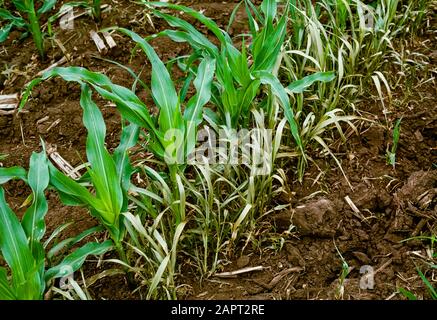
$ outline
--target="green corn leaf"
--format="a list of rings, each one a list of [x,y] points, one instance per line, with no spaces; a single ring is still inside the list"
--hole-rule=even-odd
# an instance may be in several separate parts
[[[238,83],[242,86],[246,86],[251,81],[249,68],[244,41],[242,47],[242,52],[241,52],[233,46],[227,45],[225,48],[226,56],[228,60],[229,66],[233,76]]]
[[[10,31],[11,33],[12,28],[14,25],[14,24],[12,23],[8,24],[0,29],[0,43],[4,42],[8,38]]]
[[[91,166],[89,170],[96,192],[97,198],[101,200],[107,212],[103,217],[110,220],[106,223],[113,224],[117,222],[123,202],[123,196],[120,184],[118,182],[116,167],[114,161],[105,147],[106,128],[103,116],[95,103],[91,100],[91,91],[87,85],[82,85],[82,90],[80,104],[84,112],[83,117],[83,122],[88,131],[86,153]]]
[[[2,20],[13,20],[17,19],[17,17],[13,15],[10,11],[6,10],[7,9],[0,8],[0,18],[2,18]]]
[[[276,16],[277,9],[276,0],[264,0],[261,4],[260,8],[264,15],[266,19],[265,22],[266,25],[270,25],[273,24],[274,19]]]
[[[63,261],[58,265],[47,270],[45,275],[45,279],[47,282],[53,279],[66,276],[78,270],[83,264],[86,258],[91,255],[100,255],[105,253],[113,248],[113,244],[111,240],[106,241],[101,243],[91,242],[86,244],[69,255],[63,259]]]
[[[23,299],[40,299],[41,285],[37,272],[37,267],[27,242],[26,235],[16,215],[9,207],[6,202],[3,188],[0,187],[0,248],[4,259],[12,271],[12,284],[13,290],[18,298]]]
[[[14,4],[18,11],[24,12],[28,12],[29,10],[28,5],[28,1],[18,0],[12,0],[13,4]]]
[[[257,94],[260,86],[260,82],[257,78],[251,82],[249,86],[247,86],[245,91],[240,93],[242,93],[242,95],[240,99],[239,97],[239,101],[241,101],[240,111],[244,114],[248,113],[249,109],[250,106]]]
[[[57,0],[46,0],[42,3],[44,4],[38,9],[37,14],[40,15],[46,13],[51,10],[53,9],[53,8],[56,4]]]
[[[17,299],[12,289],[10,288],[9,283],[7,277],[6,269],[1,267],[0,268],[0,300],[15,300]]]
[[[128,151],[130,148],[134,147],[138,139],[139,135],[139,128],[136,124],[131,124],[123,128],[119,146],[115,150],[113,156],[116,166],[117,170],[118,182],[121,185],[124,192],[127,192],[130,184],[130,178],[133,171],[131,164],[130,166]]]
[[[185,6],[172,4],[168,3],[158,2],[145,2],[149,5],[155,7],[164,7],[172,9],[189,15],[196,19],[207,27],[210,31],[214,33],[214,34],[223,46],[225,43],[232,43],[232,41],[227,33],[220,29],[216,23],[212,19],[208,18],[196,10],[189,8]]]
[[[164,133],[171,129],[181,129],[181,123],[182,125],[179,103],[179,99],[176,90],[168,72],[163,62],[160,60],[155,51],[147,42],[136,33],[124,28],[115,29],[127,35],[141,47],[149,59],[152,65],[152,71],[151,86],[153,97],[160,111],[159,117],[160,131]]]
[[[231,14],[229,20],[226,30],[227,33],[229,33],[229,31],[232,25],[235,20],[237,14],[240,7],[243,2],[244,1],[242,1],[235,5],[234,9],[233,9]]]
[[[20,167],[10,167],[8,168],[0,168],[0,185],[5,183],[13,179],[19,179],[24,181],[27,182],[27,173],[25,169]]]
[[[273,94],[278,98],[280,103],[284,110],[284,113],[289,123],[292,135],[298,147],[301,151],[302,155],[305,155],[303,147],[299,132],[299,128],[296,121],[294,117],[294,113],[290,105],[288,97],[284,87],[282,85],[277,78],[270,73],[263,71],[254,72],[254,76],[260,79],[262,84],[269,85],[271,89]]]
[[[159,137],[159,133],[155,126],[154,121],[149,112],[145,104],[131,91],[126,88],[113,84],[106,89],[96,84],[92,84],[95,90],[104,98],[115,102],[119,111],[123,118],[141,127],[149,129],[151,134]]]
[[[251,9],[251,5],[255,13],[256,14],[260,15],[259,14],[257,10],[250,1],[246,0],[245,1],[245,7],[246,13],[248,17],[248,22],[250,31],[253,37],[257,33],[259,28],[257,23],[252,14]]]
[[[51,242],[52,241],[58,237],[63,231],[74,223],[73,221],[64,223],[56,228],[45,242],[44,241],[43,247],[46,249]]]
[[[216,56],[218,55],[218,50],[216,46],[206,37],[194,27],[190,24],[184,20],[177,17],[162,13],[156,10],[154,12],[156,16],[165,19],[170,26],[184,30],[186,32],[167,30],[162,32],[155,36],[168,36],[175,41],[180,42],[187,42],[196,50],[204,50],[208,51],[211,55]]]
[[[251,0],[245,0],[246,8],[247,6],[248,10],[252,10],[255,16],[256,20],[258,20],[261,24],[265,24],[264,18],[260,11],[252,2]],[[251,11],[247,11],[248,13]]]
[[[323,83],[329,82],[335,79],[336,75],[335,76],[335,72],[331,71],[332,72],[318,72],[311,75],[305,77],[299,80],[293,82],[287,87],[287,91],[294,93],[301,93],[307,88],[316,82],[325,82]]]
[[[62,173],[50,163],[49,164],[50,184],[54,187],[61,196],[61,201],[62,199],[64,203],[63,195],[67,201],[66,200],[65,204],[70,205],[86,205],[95,208],[100,208],[101,204],[99,200],[95,199],[93,195],[84,187],[72,179],[66,176]]]
[[[286,34],[286,27],[287,19],[285,13],[279,21],[275,28],[264,28],[255,38],[253,44],[253,51],[254,63],[251,70],[265,70],[269,71],[273,70],[277,60],[285,38]]]
[[[27,236],[28,237],[31,251],[33,252],[33,243],[40,241],[45,233],[46,228],[44,219],[48,209],[48,204],[45,195],[45,191],[49,183],[49,173],[47,159],[44,152],[39,153],[33,153],[30,159],[30,165],[28,177],[28,183],[33,192],[33,201],[31,206],[26,211],[22,220],[22,225]]]
[[[215,60],[207,57],[200,64],[198,70],[196,79],[194,81],[194,85],[196,89],[196,95],[189,100],[184,114],[184,119],[187,125],[186,132],[187,137],[194,137],[194,139],[188,139],[186,149],[187,154],[189,154],[195,146],[197,134],[196,133],[196,129],[202,121],[202,112],[203,106],[211,99],[211,86],[215,70]]]

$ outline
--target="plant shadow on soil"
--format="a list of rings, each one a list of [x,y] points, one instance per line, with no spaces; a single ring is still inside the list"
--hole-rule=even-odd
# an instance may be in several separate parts
[[[335,152],[341,159],[343,167],[353,186],[352,191],[330,157],[317,156],[316,149],[312,155],[323,174],[313,165],[306,174],[303,184],[292,182],[293,176],[289,177],[292,196],[274,200],[279,204],[291,204],[291,209],[265,217],[260,222],[268,227],[258,237],[259,244],[235,249],[231,261],[223,271],[230,271],[252,266],[263,266],[263,270],[244,274],[234,278],[213,278],[200,281],[189,261],[180,261],[180,297],[184,299],[332,299],[337,297],[342,266],[341,253],[351,270],[344,285],[343,299],[369,299],[404,298],[397,292],[399,287],[407,288],[419,297],[429,298],[428,291],[416,271],[416,265],[426,269],[419,255],[426,256],[427,243],[419,241],[399,241],[423,233],[436,234],[437,151],[436,147],[437,105],[436,79],[413,89],[413,95],[422,97],[419,103],[406,103],[389,114],[392,120],[403,117],[396,167],[388,166],[385,159],[386,145],[391,141],[390,132],[383,126],[376,123],[385,123],[380,103],[370,98],[359,103],[358,108],[367,112],[375,122],[362,124],[359,136],[351,135],[346,143],[338,143]],[[21,165],[27,168],[31,152],[40,150],[40,137],[49,144],[56,145],[58,152],[74,166],[81,164],[85,158],[86,131],[82,124],[82,112],[79,104],[80,86],[55,79],[46,82],[35,89],[25,111],[17,115],[0,116],[0,153],[9,155],[2,162],[3,166]],[[30,39],[15,41],[19,35],[14,34],[1,48],[0,64],[16,72],[0,79],[0,94],[19,92],[34,75],[62,57],[59,48],[49,50],[47,62],[39,62]],[[89,17],[77,19],[74,30],[56,30],[56,36],[71,55],[70,65],[82,66],[105,73],[116,83],[130,87],[134,81],[130,75],[116,66],[95,57],[99,55],[87,32],[97,27]],[[166,27],[165,22],[155,21],[153,28],[145,19],[140,6],[129,1],[118,1],[104,18],[104,26],[116,25],[130,28],[142,35],[152,34]],[[48,234],[59,225],[68,221],[75,222],[63,236],[75,235],[97,223],[81,208],[63,207],[55,193],[49,193]],[[139,299],[141,295],[132,293],[122,275],[100,279],[88,289],[94,299]],[[149,64],[141,53],[129,62],[132,43],[125,38],[116,37],[117,46],[104,56],[128,66],[137,73],[144,69],[142,76],[145,81],[149,76]],[[199,3],[183,1],[183,3],[205,11],[205,15],[212,17],[225,27],[234,6],[229,3],[206,1]],[[107,144],[109,149],[117,147],[120,131],[120,118],[114,107],[102,108],[107,127]],[[164,61],[189,52],[189,48],[162,38],[152,43]],[[7,199],[12,208],[19,213],[28,191],[23,182],[11,182],[6,185]],[[360,289],[360,281],[363,275],[359,270],[364,266],[371,266],[374,271],[374,289]],[[431,48],[412,47],[429,57],[428,69],[436,71],[437,41],[431,40]],[[245,24],[245,13],[240,10],[230,33],[234,35],[240,33]],[[85,274],[90,276],[105,270],[88,261],[84,267]],[[436,35],[432,27],[416,43]],[[356,213],[345,200],[347,195],[360,211]],[[151,102],[146,93],[138,90],[137,94],[147,102]],[[393,96],[402,98],[403,93],[400,88]],[[288,233],[291,224],[295,227]]]

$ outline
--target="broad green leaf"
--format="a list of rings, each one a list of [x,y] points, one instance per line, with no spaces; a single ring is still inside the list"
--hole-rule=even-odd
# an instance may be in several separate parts
[[[64,230],[70,226],[75,222],[72,221],[64,223],[56,228],[45,242],[44,241],[43,247],[46,248],[47,248],[51,241],[57,238],[62,232]]]
[[[177,17],[162,13],[156,10],[154,12],[156,16],[165,19],[170,26],[184,30],[185,32],[170,30],[166,30],[152,37],[164,36],[168,36],[172,39],[177,42],[187,42],[196,50],[206,50],[210,55],[217,56],[218,52],[217,46],[213,44],[210,40],[189,23],[184,20]]]
[[[118,182],[121,185],[124,192],[127,192],[130,184],[130,177],[133,171],[132,166],[130,165],[128,152],[130,148],[134,147],[138,139],[139,135],[139,128],[136,124],[131,124],[123,128],[119,146],[115,150],[113,156],[116,166],[117,170]]]
[[[45,0],[42,6],[38,9],[37,14],[40,15],[49,11],[56,5],[57,0]]]
[[[17,9],[19,11],[24,12],[28,12],[29,10],[29,6],[28,8],[29,1],[21,0],[12,0],[12,1]]]
[[[0,18],[3,20],[12,20],[17,19],[17,17],[13,15],[10,11],[6,10],[7,9],[0,8]]]
[[[208,18],[198,11],[185,6],[172,4],[168,3],[158,2],[145,2],[149,5],[155,7],[164,7],[188,14],[189,15],[196,19],[207,27],[210,31],[214,33],[214,34],[223,46],[225,43],[232,43],[232,42],[228,34],[219,28],[218,26],[212,19]]]
[[[9,284],[7,277],[6,269],[0,267],[0,300],[14,300],[18,299],[16,298],[14,293]]]
[[[134,32],[123,28],[115,29],[127,35],[141,47],[151,62],[152,66],[151,88],[153,97],[160,111],[159,118],[160,130],[164,135],[168,130],[175,129],[181,129],[181,123],[182,125],[179,103],[179,99],[176,90],[165,65],[159,58],[154,49],[150,45],[150,44]]]
[[[63,277],[68,275],[78,270],[83,264],[86,258],[91,255],[99,255],[103,254],[112,249],[113,245],[112,240],[108,240],[101,243],[91,242],[86,244],[72,253],[65,257],[62,262],[58,265],[47,270],[45,275],[45,279],[47,282],[55,278]]]
[[[27,182],[27,173],[25,169],[21,167],[10,167],[8,168],[0,168],[0,185],[5,183],[13,179],[19,179],[24,181]]]
[[[332,72],[318,72],[293,82],[287,87],[287,90],[293,93],[302,93],[303,91],[314,83],[319,81],[324,83],[329,82],[335,79],[335,72],[331,71]]]
[[[86,205],[94,208],[98,208],[101,206],[100,201],[95,198],[86,188],[78,183],[72,179],[66,176],[62,173],[50,163],[49,164],[50,184],[60,193],[62,201],[62,193],[69,197],[76,202],[76,205]],[[70,202],[66,204],[71,204]]]
[[[35,261],[28,246],[26,235],[16,215],[9,207],[6,202],[3,188],[0,187],[0,248],[4,259],[12,271],[12,280],[14,291],[19,299],[40,299],[40,283],[38,277]]]
[[[45,191],[49,183],[49,173],[46,154],[42,152],[40,153],[33,153],[30,159],[30,165],[28,177],[28,183],[32,190],[33,194],[32,204],[26,211],[22,220],[22,225],[29,241],[31,251],[33,252],[32,244],[41,240],[45,233],[46,228],[44,219],[48,209],[48,204],[45,195]]]
[[[269,28],[265,28],[255,37],[252,50],[254,59],[252,70],[264,70],[271,71],[275,65],[283,45],[286,34],[286,28],[287,18],[284,14],[275,27]]]
[[[86,146],[87,158],[91,165],[89,170],[96,193],[97,198],[100,199],[107,212],[103,217],[107,223],[111,225],[117,222],[117,218],[120,213],[123,202],[123,194],[118,180],[116,168],[114,161],[105,147],[106,128],[103,116],[96,104],[92,101],[90,88],[86,85],[82,85],[82,90],[80,104],[83,110],[83,122],[88,131]]]
[[[272,24],[276,15],[277,8],[276,1],[277,0],[264,0],[261,4],[260,8],[264,15],[266,19],[265,22],[266,25]]]
[[[211,86],[215,69],[215,60],[207,57],[202,60],[199,66],[196,79],[194,81],[194,85],[196,89],[196,95],[191,98],[188,103],[184,114],[184,118],[187,126],[186,131],[186,135],[188,138],[186,145],[186,151],[188,155],[194,148],[197,138],[196,129],[202,121],[202,112],[203,106],[211,99]],[[194,137],[193,141],[190,137]]]
[[[5,42],[8,37],[11,30],[13,26],[13,23],[12,23],[7,24],[7,25],[0,29],[0,43]]]

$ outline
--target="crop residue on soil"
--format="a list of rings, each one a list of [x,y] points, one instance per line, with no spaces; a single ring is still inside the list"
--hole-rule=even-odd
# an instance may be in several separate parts
[[[320,178],[318,169],[310,168],[302,185],[296,182],[289,187],[294,191],[291,209],[265,217],[263,223],[275,226],[275,233],[261,243],[259,247],[246,247],[244,251],[235,251],[232,262],[222,271],[230,271],[252,266],[262,266],[263,270],[239,275],[235,278],[211,278],[200,282],[188,264],[182,261],[179,282],[185,284],[181,298],[192,299],[315,299],[338,298],[339,293],[346,299],[376,299],[401,298],[395,293],[399,287],[405,288],[422,297],[427,297],[428,293],[416,270],[416,266],[425,270],[429,247],[422,240],[402,241],[427,231],[437,233],[437,173],[436,169],[437,157],[437,88],[435,79],[414,89],[414,94],[422,99],[420,103],[410,103],[389,115],[394,119],[403,116],[396,168],[388,166],[385,159],[386,146],[391,133],[375,122],[363,124],[360,136],[351,135],[346,143],[340,143],[335,151],[341,158],[343,167],[353,186],[352,191],[336,166],[330,159],[313,157],[324,173]],[[86,131],[82,124],[82,113],[79,103],[80,87],[57,79],[46,82],[35,90],[24,112],[17,115],[0,116],[0,153],[9,155],[2,162],[3,166],[26,166],[31,153],[40,149],[40,138],[57,147],[58,152],[74,166],[81,164],[85,156]],[[87,35],[87,29],[96,27],[90,19],[84,18],[76,22],[76,29],[57,34],[68,52],[72,52],[72,60],[67,64],[82,66],[104,73],[116,83],[130,87],[134,80],[128,73],[99,58],[97,50]],[[49,52],[49,60],[41,64],[35,57],[35,53],[28,39],[23,42],[7,42],[1,54],[0,65],[5,64],[17,72],[7,79],[0,79],[0,92],[5,95],[23,87],[33,74],[60,59],[60,55]],[[140,7],[129,1],[117,1],[104,26],[117,25],[130,28],[144,36],[158,31],[165,27],[164,23],[155,20],[153,27],[142,18]],[[83,209],[62,207],[54,193],[49,198],[50,207],[47,226],[51,231],[62,222],[75,221],[74,228],[69,231],[75,235],[96,223]],[[127,39],[116,37],[117,45],[105,58],[115,60],[128,66],[137,73],[143,70],[144,81],[149,75],[149,66],[144,57],[138,54],[131,62],[129,53],[134,46]],[[109,277],[98,281],[89,289],[95,298],[134,298],[122,277]],[[205,1],[192,5],[225,26],[233,9],[229,3]],[[102,109],[107,127],[107,145],[111,148],[117,145],[120,132],[120,118],[115,108],[108,106]],[[188,48],[163,39],[152,43],[164,61],[186,52]],[[6,185],[7,199],[16,211],[25,200],[24,184],[12,182]],[[416,48],[429,58],[428,69],[437,72],[437,40],[434,33],[429,49]],[[384,123],[384,115],[378,101],[361,101],[360,108],[373,115],[373,119]],[[373,273],[374,287],[365,289],[360,288],[365,266],[370,267]],[[340,293],[342,262],[339,252],[347,263],[350,271]],[[230,33],[239,34],[245,24],[235,23]],[[94,264],[85,265],[86,272],[97,273]],[[244,21],[244,13],[237,15],[236,21]],[[146,92],[136,92],[141,97],[147,98]],[[402,99],[402,90],[393,94]],[[346,198],[356,205],[354,209]],[[189,5],[195,2],[181,1]]]

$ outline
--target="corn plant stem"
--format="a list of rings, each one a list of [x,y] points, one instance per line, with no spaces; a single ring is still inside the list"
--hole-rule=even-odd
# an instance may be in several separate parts
[[[29,8],[28,18],[30,23],[29,26],[36,46],[41,57],[43,60],[45,55],[44,48],[43,38],[42,34],[38,19],[34,6],[33,6]]]

